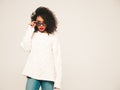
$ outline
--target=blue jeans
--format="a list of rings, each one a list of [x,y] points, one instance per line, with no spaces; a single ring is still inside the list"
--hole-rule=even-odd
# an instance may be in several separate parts
[[[53,81],[41,80],[34,79],[30,77],[27,77],[26,88],[26,90],[39,90],[40,86],[42,90],[54,90],[54,82]]]

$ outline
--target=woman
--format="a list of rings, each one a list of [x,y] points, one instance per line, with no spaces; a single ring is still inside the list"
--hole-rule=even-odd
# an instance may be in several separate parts
[[[38,7],[35,11],[31,16],[31,21],[28,25],[28,29],[27,29],[23,38],[23,39],[20,44],[23,49],[27,52],[29,53],[29,55],[27,61],[23,70],[22,74],[27,77],[26,88],[26,90],[39,90],[40,86],[42,89],[42,90],[46,90],[61,89],[62,69],[61,51],[61,49],[59,41],[55,33],[57,26],[57,21],[55,16],[52,11],[45,7]]]

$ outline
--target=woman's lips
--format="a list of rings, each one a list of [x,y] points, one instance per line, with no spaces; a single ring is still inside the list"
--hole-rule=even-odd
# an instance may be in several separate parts
[[[43,28],[38,28],[43,31],[45,29]]]

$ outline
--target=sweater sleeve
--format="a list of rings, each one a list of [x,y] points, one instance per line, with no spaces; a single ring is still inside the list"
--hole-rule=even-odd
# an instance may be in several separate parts
[[[31,51],[31,45],[32,37],[34,30],[34,28],[29,25],[28,26],[28,27],[24,34],[22,41],[21,40],[20,45],[24,50],[24,51],[29,52]]]
[[[59,38],[55,36],[53,43],[53,53],[55,65],[55,71],[56,75],[54,76],[56,76],[55,80],[54,89],[55,87],[61,89],[62,73],[62,63],[61,52],[61,48],[60,43],[58,39]]]

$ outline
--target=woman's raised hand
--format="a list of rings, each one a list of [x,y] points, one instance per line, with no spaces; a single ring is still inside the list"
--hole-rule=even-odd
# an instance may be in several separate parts
[[[36,21],[33,21],[29,23],[30,26],[35,27],[36,25]]]

